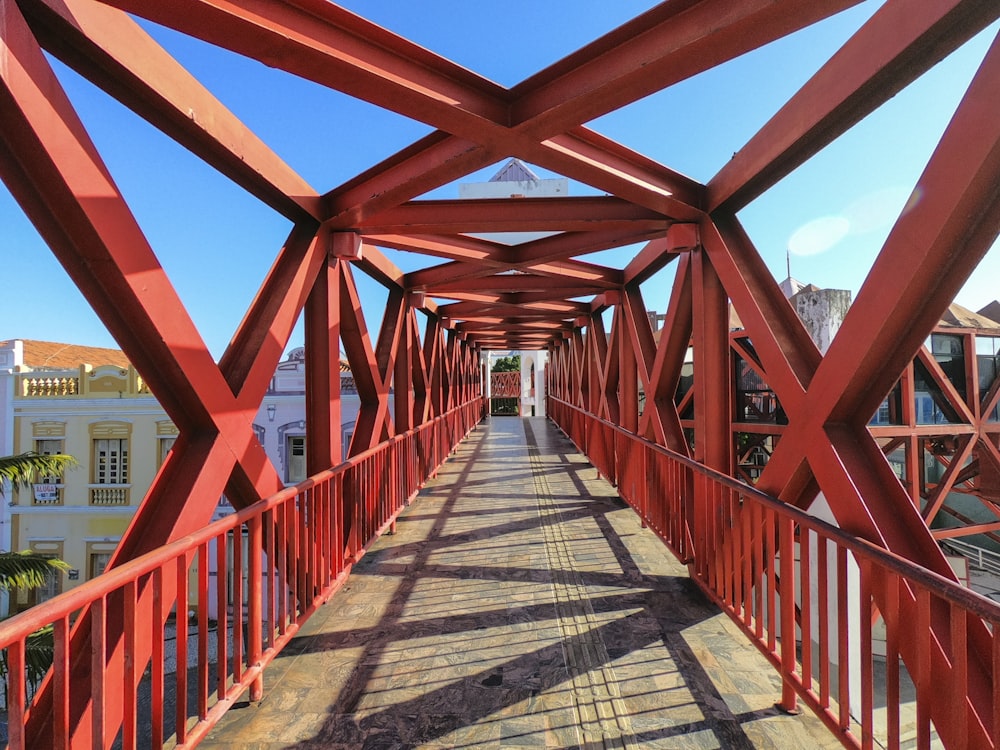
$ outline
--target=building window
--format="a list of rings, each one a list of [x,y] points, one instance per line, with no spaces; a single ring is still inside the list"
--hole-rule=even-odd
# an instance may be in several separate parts
[[[61,474],[35,477],[32,489],[32,505],[62,505],[63,479]],[[55,455],[64,453],[64,441],[60,439],[35,439],[34,444],[35,452],[42,455]]]
[[[351,423],[351,425],[342,431],[342,460],[346,461],[350,454],[350,448],[354,430],[354,423]]]
[[[286,482],[294,484],[302,481],[307,478],[306,469],[306,453],[305,436],[288,436],[286,439]]]
[[[104,572],[111,558],[112,552],[90,552],[88,562],[88,580],[95,578]]]
[[[36,453],[43,455],[58,455],[64,452],[64,443],[62,439],[36,439],[34,442],[34,449]],[[45,477],[38,477],[38,481],[42,483],[56,484],[61,483],[62,479],[61,475],[54,475]]]
[[[966,396],[966,387],[964,345],[962,337],[958,336],[941,334],[931,334],[931,348],[934,358],[963,400]]]
[[[115,438],[111,439],[94,439],[93,484],[128,484],[128,439]]]
[[[62,573],[52,573],[47,577],[44,585],[34,590],[34,604],[39,604],[45,601],[49,600],[62,593]]]
[[[85,554],[86,566],[86,579],[90,580],[104,573],[118,544],[117,540],[113,541],[109,540],[87,541]]]
[[[164,463],[168,454],[172,449],[176,441],[176,437],[160,437],[158,440],[157,463],[157,468],[161,467]]]
[[[63,574],[58,571],[52,571],[47,577],[43,586],[31,589],[18,589],[13,604],[13,609],[19,612],[53,598],[63,592]],[[34,553],[45,557],[63,559],[63,542],[56,540],[30,541],[29,548]]]

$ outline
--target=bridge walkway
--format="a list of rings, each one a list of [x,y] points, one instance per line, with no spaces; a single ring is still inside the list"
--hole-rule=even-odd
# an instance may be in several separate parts
[[[399,518],[396,533],[382,537],[356,566],[342,590],[318,612],[266,673],[264,700],[237,705],[201,745],[201,749],[304,750],[311,748],[797,748],[840,747],[813,715],[786,716],[772,706],[781,694],[779,677],[725,616],[708,603],[677,561],[555,427],[543,418],[494,418],[478,427]]]

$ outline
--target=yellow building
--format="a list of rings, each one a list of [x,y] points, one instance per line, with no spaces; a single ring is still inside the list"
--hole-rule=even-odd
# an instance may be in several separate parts
[[[18,363],[11,368],[8,407],[12,426],[8,453],[15,454],[31,450],[46,454],[67,453],[75,457],[79,464],[60,477],[40,478],[30,489],[8,490],[9,549],[31,549],[63,559],[71,565],[70,573],[51,579],[48,588],[35,592],[18,592],[8,607],[15,612],[100,574],[178,433],[133,367],[128,364],[121,352],[28,341],[23,341]],[[71,360],[98,359],[112,364],[64,366]]]
[[[6,610],[14,613],[101,574],[177,436],[177,429],[121,351],[27,340],[0,341],[0,456],[33,451],[46,454],[67,453],[79,461],[61,477],[42,478],[29,489],[2,488],[4,502],[0,504],[0,550],[31,549],[63,559],[72,566],[69,573],[53,578],[45,589],[14,594]],[[252,428],[285,482],[291,485],[305,478],[305,351],[298,347],[279,364]],[[341,371],[343,432],[347,446],[360,403],[349,370],[344,362]],[[233,510],[222,497],[216,518]],[[0,615],[6,604],[0,600]]]

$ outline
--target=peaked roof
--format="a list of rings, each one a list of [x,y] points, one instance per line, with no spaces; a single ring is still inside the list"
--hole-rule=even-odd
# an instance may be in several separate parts
[[[1000,322],[1000,301],[994,300],[978,311],[978,314],[997,322]]]
[[[940,320],[939,325],[946,327],[953,327],[987,329],[1000,329],[1000,323],[984,315],[972,311],[956,303],[952,303]]]
[[[511,158],[488,182],[539,182],[540,178],[529,168],[517,158]]]
[[[23,344],[23,364],[34,369],[70,369],[78,367],[82,364],[89,364],[94,366],[111,365],[123,368],[129,367],[129,361],[122,351],[115,349],[24,339]],[[1,346],[10,342],[0,342]]]

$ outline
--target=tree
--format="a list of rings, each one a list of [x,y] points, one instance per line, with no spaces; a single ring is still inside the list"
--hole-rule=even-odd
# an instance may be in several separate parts
[[[34,589],[43,586],[50,577],[69,569],[69,565],[64,561],[27,550],[19,552],[0,551],[0,589],[7,591],[15,589]],[[17,487],[28,487],[36,477],[57,476],[77,462],[73,457],[61,454],[49,455],[28,452],[20,455],[0,457],[0,498],[6,481]],[[54,650],[53,629],[51,625],[30,634],[25,643],[25,659],[26,677],[33,687],[39,683],[52,664]],[[4,650],[0,655],[0,677],[7,674],[7,654]]]
[[[15,486],[26,487],[30,485],[33,479],[39,476],[59,476],[68,468],[76,463],[75,459],[71,456],[62,454],[45,455],[30,451],[19,455],[0,457],[0,480],[6,480]],[[0,497],[3,493],[3,486],[0,482]]]
[[[44,585],[49,576],[70,569],[64,561],[25,550],[21,552],[0,552],[0,589],[7,591],[17,588],[38,588]],[[77,463],[72,456],[62,454],[44,455],[33,452],[27,452],[19,455],[0,457],[0,497],[3,497],[3,480],[9,481],[14,487],[28,487],[36,477],[59,476],[69,467]]]
[[[492,368],[491,372],[520,372],[520,355],[511,355],[497,359]]]

